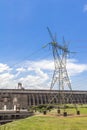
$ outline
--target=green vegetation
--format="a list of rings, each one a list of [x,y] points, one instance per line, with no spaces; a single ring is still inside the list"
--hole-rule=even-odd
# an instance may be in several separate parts
[[[85,107],[81,106],[79,109],[81,113],[81,115],[79,116],[75,114],[75,109],[73,108],[67,108],[66,111],[68,112],[69,116],[65,117],[61,116],[58,115],[56,111],[58,110],[54,109],[47,113],[47,115],[43,115],[42,113],[36,114],[37,115],[24,119],[20,119],[22,120],[15,121],[11,123],[6,124],[2,126],[0,126],[0,130],[87,130],[87,107],[83,106]],[[73,116],[71,115],[70,114],[70,113],[74,114]]]
[[[53,105],[49,105],[49,108],[48,105],[44,104],[46,105],[33,106],[30,108],[29,107],[29,111],[33,111],[37,112],[35,111],[42,112],[46,110],[49,111],[54,108],[56,107]]]
[[[24,120],[25,119],[18,121],[17,121],[7,124],[3,126],[2,125],[0,130],[87,130],[87,117],[68,117],[64,118],[66,117],[48,116],[33,116],[35,117],[31,117]]]

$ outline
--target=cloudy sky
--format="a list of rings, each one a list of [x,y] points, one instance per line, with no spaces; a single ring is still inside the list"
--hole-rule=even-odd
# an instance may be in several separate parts
[[[43,48],[43,45],[44,46],[51,41],[51,39],[47,30],[46,28],[48,25],[53,34],[57,36],[57,42],[62,43],[63,36],[64,36],[67,43],[69,43],[69,47],[70,51],[75,52],[77,53],[73,54],[69,54],[67,62],[67,67],[71,83],[72,83],[72,89],[83,90],[87,90],[87,34],[87,0],[43,0],[45,1],[37,0],[4,0],[0,1],[0,88],[17,88],[18,81],[22,83],[24,88],[32,89],[49,89],[54,69],[54,66],[52,54],[52,49],[49,47]]]

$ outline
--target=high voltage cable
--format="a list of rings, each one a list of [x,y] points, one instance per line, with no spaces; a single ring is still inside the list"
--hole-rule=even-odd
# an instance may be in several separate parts
[[[30,60],[31,56],[33,59],[35,54],[36,56],[39,52],[40,54],[40,51],[44,48],[41,48],[31,53],[29,56],[22,58],[22,60],[25,59],[27,60],[25,61]],[[9,67],[13,67],[20,64],[20,63],[17,62],[12,65]],[[39,59],[41,59],[41,58],[42,57],[38,58]],[[43,55],[42,59],[43,58],[44,57]],[[47,56],[46,54],[45,56]]]

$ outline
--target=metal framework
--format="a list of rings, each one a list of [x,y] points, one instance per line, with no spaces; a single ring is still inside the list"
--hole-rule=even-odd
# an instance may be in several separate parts
[[[58,103],[58,110],[60,110],[61,104],[64,109],[65,112],[66,105],[68,102],[69,98],[72,98],[72,89],[68,74],[66,66],[67,58],[68,53],[72,53],[68,50],[68,48],[63,37],[63,45],[60,45],[53,36],[49,28],[47,27],[49,33],[52,40],[53,41],[49,43],[52,47],[53,56],[54,60],[54,65],[55,67],[53,75],[51,84],[50,91],[51,93],[51,91],[54,87],[55,85],[57,90],[58,88],[59,92],[59,93],[52,97],[50,97],[49,102],[50,103],[54,101],[52,100],[56,100],[55,99],[59,94]],[[67,89],[70,90],[71,94],[68,99],[66,96],[64,92],[66,88],[67,91]],[[73,100],[72,99],[72,104],[74,103],[77,113],[78,113],[77,107]]]

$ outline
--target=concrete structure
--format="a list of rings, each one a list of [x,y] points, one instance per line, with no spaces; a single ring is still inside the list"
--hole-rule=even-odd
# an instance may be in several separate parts
[[[31,106],[33,106],[43,104],[48,104],[49,101],[51,97],[55,96],[56,95],[57,95],[55,99],[54,98],[53,103],[57,103],[56,104],[60,102],[59,100],[61,97],[61,96],[58,90],[51,90],[51,94],[49,90],[37,90],[21,89],[0,89],[0,110],[14,110],[14,111],[20,108],[21,109],[27,109]],[[87,102],[87,91],[73,91],[72,94],[72,99],[70,98],[71,92],[69,91],[64,91],[65,96],[68,97],[66,101],[66,103],[72,103],[72,100],[74,104],[75,103],[86,104]]]
[[[5,111],[4,109],[4,111],[0,110],[0,125],[10,122],[14,121],[15,120],[28,117],[34,115],[34,113],[33,112],[23,111],[25,110],[18,112],[10,110]]]

